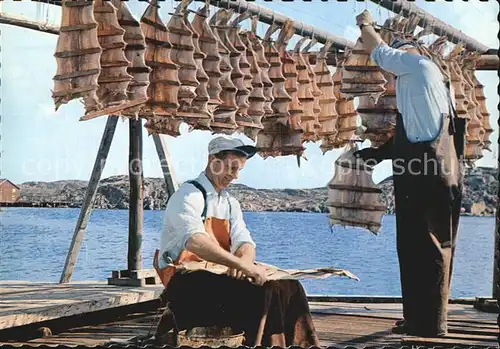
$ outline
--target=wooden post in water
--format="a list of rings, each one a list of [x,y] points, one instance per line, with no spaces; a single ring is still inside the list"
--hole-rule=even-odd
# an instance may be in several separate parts
[[[173,170],[169,153],[166,145],[164,141],[159,134],[155,134],[153,137],[156,148],[160,162],[167,189],[167,193],[169,197],[178,189],[178,184],[175,177]]]
[[[129,271],[142,269],[142,261],[141,250],[143,230],[143,180],[142,157],[143,153],[142,118],[137,120],[129,119],[129,178],[130,188],[129,211],[129,227],[128,250],[128,269]]]
[[[495,232],[494,241],[493,264],[493,281],[492,294],[493,300],[497,300],[497,306],[500,306],[500,247],[500,185],[497,192],[497,200]],[[498,152],[497,159],[497,179],[500,184],[500,152]],[[500,135],[497,141],[499,148],[500,146]],[[500,127],[500,119],[498,119],[498,124]]]
[[[500,228],[500,203],[497,203],[496,217],[495,232],[494,242],[493,275],[493,282],[492,295],[493,299],[498,301],[500,298],[499,286],[500,284]],[[500,173],[498,177],[500,179]],[[500,192],[498,195],[500,196]],[[498,304],[500,305],[500,301]]]
[[[60,283],[66,283],[70,280],[78,255],[81,244],[90,215],[95,196],[109,151],[116,128],[118,120],[117,116],[109,115],[107,121],[102,137],[100,145],[95,161],[92,173],[87,187],[85,196],[73,236],[64,267],[60,280]]]

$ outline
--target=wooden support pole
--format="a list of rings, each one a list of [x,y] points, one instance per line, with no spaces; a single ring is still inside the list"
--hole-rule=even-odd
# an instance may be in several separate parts
[[[167,146],[164,141],[159,134],[154,134],[153,138],[156,148],[160,162],[167,189],[167,193],[169,197],[178,189],[178,183],[176,180],[171,162],[170,156],[168,151]]]
[[[60,283],[66,283],[70,280],[78,255],[81,244],[90,215],[95,197],[104,167],[116,128],[118,117],[110,115],[108,117],[96,158],[91,176],[87,187],[85,196],[73,236],[64,267],[60,280]]]
[[[500,306],[500,289],[499,291],[500,283],[500,190],[499,188],[498,196],[499,200],[497,204],[496,216],[495,233],[494,241],[493,276],[492,295],[493,299],[497,300]],[[500,175],[499,173],[498,178],[500,182]],[[500,160],[499,163],[500,166]]]
[[[500,186],[497,192],[497,200],[496,219],[495,230],[493,258],[493,276],[492,295],[494,300],[497,300],[497,305],[500,306]],[[497,156],[497,168],[500,168],[500,151]],[[500,183],[500,169],[497,173],[497,179]],[[497,140],[497,143],[500,147],[500,135]],[[500,117],[497,122],[497,124],[500,128]]]
[[[411,13],[417,13],[421,19],[418,25],[423,28],[430,28],[434,34],[441,36],[447,36],[449,41],[456,44],[462,42],[467,50],[476,51],[481,53],[485,53],[490,50],[487,46],[468,36],[448,24],[433,16],[429,13],[413,4],[413,2],[400,0],[370,0],[373,2],[393,12],[408,18]]]
[[[142,269],[142,259],[141,250],[143,230],[143,173],[142,164],[143,154],[142,119],[131,119],[129,121],[129,178],[130,188],[129,211],[129,227],[128,250],[128,270],[138,270]]]

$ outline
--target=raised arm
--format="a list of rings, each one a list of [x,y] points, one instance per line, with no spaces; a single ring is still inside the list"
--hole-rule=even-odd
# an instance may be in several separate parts
[[[409,53],[403,50],[394,49],[387,45],[373,27],[374,22],[370,13],[368,10],[364,10],[361,14],[356,17],[356,22],[361,31],[361,38],[365,49],[370,55],[372,60],[380,67],[384,70],[399,76],[412,73],[419,71],[420,61],[425,58],[421,56]]]
[[[361,14],[356,17],[356,22],[361,31],[361,36],[365,50],[370,54],[371,54],[376,47],[380,44],[384,42],[380,35],[376,32],[373,25],[374,23],[371,15],[368,10],[364,10]]]

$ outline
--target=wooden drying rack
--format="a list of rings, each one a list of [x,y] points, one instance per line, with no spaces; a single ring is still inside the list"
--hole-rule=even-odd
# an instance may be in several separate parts
[[[141,119],[137,120],[129,119],[130,146],[129,151],[129,162],[137,165],[133,169],[129,168],[130,192],[128,258],[128,270],[113,271],[107,283],[114,284],[140,286],[155,278],[154,272],[142,269],[141,247],[143,224],[142,169],[136,164],[142,164],[143,143]],[[434,34],[447,36],[450,42],[463,44],[466,49],[479,52],[483,55],[476,61],[476,70],[498,71],[499,65],[498,49],[490,49],[411,3],[400,0],[369,0],[406,18],[412,13],[417,13],[421,19],[419,23],[420,27],[429,27]],[[92,207],[102,174],[103,166],[107,158],[118,120],[118,116],[109,115],[101,140],[90,179],[62,274],[59,283],[66,283],[70,280],[89,218]],[[291,18],[244,0],[209,0],[210,5],[231,9],[238,13],[249,12],[253,15],[257,15],[260,21],[267,24],[275,23],[279,25]],[[312,26],[294,22],[295,33],[305,37],[314,37],[318,43],[324,44],[328,41],[332,41],[332,51],[327,58],[327,65],[336,66],[336,56],[340,51],[353,47],[354,43],[344,38],[338,37]],[[160,135],[152,135],[154,140],[166,184],[168,196],[177,190],[178,185],[171,167],[171,162],[166,145]],[[0,23],[11,25],[58,35],[59,27],[6,14],[0,12]],[[493,298],[497,298],[500,294],[498,287],[500,281],[499,268],[500,259],[499,253],[494,252]],[[500,224],[497,224],[495,231],[495,252],[500,244]],[[62,0],[31,0],[35,2],[48,3],[60,6]],[[81,118],[88,119],[100,115],[110,114],[119,110],[107,111]],[[315,64],[317,52],[311,52],[310,61]],[[497,210],[497,222],[500,221],[500,210]]]

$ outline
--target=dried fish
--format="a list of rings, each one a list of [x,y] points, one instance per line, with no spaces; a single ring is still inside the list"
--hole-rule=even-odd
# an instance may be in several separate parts
[[[238,126],[235,120],[236,112],[238,108],[236,102],[236,96],[237,90],[231,79],[231,74],[232,70],[230,56],[231,49],[229,47],[230,43],[227,34],[228,27],[227,23],[233,12],[225,9],[220,9],[211,19],[209,24],[216,39],[219,56],[221,57],[220,64],[220,70],[222,74],[220,81],[221,89],[220,98],[222,103],[215,108],[214,115],[214,120],[211,124],[212,133],[228,134],[232,134],[237,130]]]
[[[290,116],[289,109],[289,105],[292,100],[291,96],[287,92],[285,88],[285,78],[283,74],[283,65],[278,51],[275,46],[275,44],[271,38],[272,34],[280,28],[276,24],[272,24],[268,29],[263,39],[264,51],[265,56],[270,65],[269,72],[269,78],[273,84],[272,89],[273,102],[272,102],[271,107],[273,111],[273,115],[264,117],[267,121],[272,119],[285,125],[287,124]]]
[[[321,50],[317,57],[317,61],[314,69],[318,88],[320,89],[321,93],[318,99],[320,110],[318,117],[318,122],[322,125],[318,133],[319,137],[327,144],[329,139],[334,140],[337,133],[337,128],[336,126],[338,115],[336,108],[337,99],[334,92],[334,84],[332,75],[326,63],[326,56],[332,44],[329,40]]]
[[[247,61],[250,65],[250,74],[252,77],[251,83],[252,89],[249,96],[249,106],[248,113],[252,120],[252,124],[248,125],[244,128],[244,132],[251,140],[256,140],[260,132],[264,127],[262,123],[262,119],[265,113],[264,106],[266,99],[264,93],[264,85],[262,79],[262,71],[258,64],[257,57],[256,55],[249,37],[250,33],[246,31],[240,33],[240,38],[245,48]]]
[[[249,96],[252,89],[250,70],[251,66],[246,57],[246,47],[241,40],[239,33],[240,33],[240,23],[244,20],[249,18],[250,14],[247,12],[236,17],[232,22],[228,30],[228,38],[232,48],[234,48],[230,54],[231,66],[232,67],[231,78],[237,90],[236,97],[237,110],[236,113],[235,120],[238,125],[238,132],[244,132],[245,127],[254,127],[255,125],[252,119],[248,114],[248,110],[250,106],[249,101]]]
[[[100,59],[101,71],[98,78],[98,84],[97,95],[104,108],[121,104],[127,101],[127,88],[133,77],[126,71],[130,63],[125,55],[125,51],[126,43],[124,39],[125,30],[119,25],[117,14],[117,9],[111,2],[103,0],[94,0],[94,15],[98,24],[97,31],[99,44],[103,50]]]
[[[54,89],[52,95],[56,109],[74,99],[83,98],[86,114],[102,108],[96,93],[98,86],[98,78],[101,71],[100,58],[102,51],[98,41],[97,30],[98,24],[95,19],[93,11],[94,2],[80,0],[76,1],[68,0],[62,0],[61,27],[57,42],[54,56],[56,59],[57,71],[54,77]]]
[[[380,195],[382,191],[374,183],[372,177],[373,168],[369,166],[361,158],[356,158],[353,154],[359,148],[353,144],[348,144],[345,151],[335,162],[335,172],[333,178],[328,184],[328,198],[327,205],[330,211],[329,222],[331,226],[338,224],[346,226],[350,226],[366,228],[372,233],[377,234],[381,226],[381,220],[386,210],[386,207],[381,200]]]
[[[156,133],[174,136],[180,135],[179,127],[183,120],[174,120],[173,117],[179,108],[178,95],[180,84],[178,73],[179,66],[172,61],[170,55],[172,46],[169,40],[169,33],[159,14],[157,0],[152,0],[146,9],[140,21],[141,27],[145,37],[146,45],[145,60],[147,65],[152,68],[150,75],[150,83],[147,90],[149,98],[147,105],[148,109],[140,113],[146,120],[145,127],[149,133]]]
[[[311,279],[326,278],[332,276],[344,276],[354,280],[359,281],[359,278],[349,271],[342,269],[330,267],[325,267],[310,269],[299,270],[297,269],[283,269],[266,263],[256,262],[256,264],[266,268],[266,276],[268,280],[293,279],[300,279],[313,278]],[[201,270],[205,270],[215,274],[226,274],[229,269],[225,266],[211,262],[201,261],[193,261],[176,265],[172,263],[168,265],[175,268],[180,271],[187,273]]]
[[[358,39],[355,45],[351,50],[347,50],[345,54],[345,60],[342,65],[341,90],[342,93],[352,97],[357,97],[367,95],[376,102],[381,95],[386,91],[384,86],[387,82],[382,73],[381,68],[376,65],[371,59],[369,55],[364,48],[361,38]]]
[[[260,39],[257,35],[257,29],[258,17],[253,15],[252,20],[252,30],[248,35],[249,41],[252,45],[252,49],[254,50],[257,63],[260,69],[261,76],[263,85],[263,93],[265,98],[265,102],[263,106],[264,112],[263,118],[268,118],[272,117],[274,113],[272,107],[271,107],[274,100],[272,89],[273,89],[273,83],[270,79],[269,74],[270,64],[265,56],[264,48],[262,43]]]
[[[300,124],[304,131],[301,138],[303,142],[310,141],[314,141],[317,137],[317,131],[321,125],[317,121],[314,109],[315,101],[311,81],[304,57],[300,51],[301,47],[308,38],[302,37],[297,43],[293,51],[292,58],[296,63],[295,67],[297,72],[298,92],[298,99],[302,108],[302,113],[300,113]]]
[[[336,124],[337,134],[333,137],[324,138],[320,147],[324,153],[330,150],[344,146],[353,137],[358,126],[357,123],[358,114],[354,105],[353,97],[347,96],[340,92],[342,75],[343,71],[342,68],[342,59],[339,59],[338,67],[332,77],[334,84],[334,94],[337,99],[336,104],[336,110],[338,114],[337,122]]]
[[[218,44],[215,36],[207,21],[209,14],[209,7],[207,3],[195,13],[192,23],[192,27],[198,35],[199,37],[198,41],[200,49],[205,55],[202,61],[202,66],[204,71],[208,76],[208,82],[207,86],[208,94],[210,98],[208,102],[208,109],[210,113],[213,113],[216,107],[222,103],[220,96],[222,89],[220,82],[222,75],[220,68],[221,57],[218,51]]]
[[[129,83],[127,89],[127,98],[131,101],[148,99],[147,90],[149,83],[149,76],[152,69],[146,65],[145,58],[146,43],[145,38],[139,23],[130,12],[126,2],[119,0],[113,0],[113,3],[117,9],[117,15],[118,23],[125,31],[123,38],[126,44],[124,51],[126,59],[130,62],[127,68],[127,73],[131,75],[132,79]],[[131,117],[135,117],[141,110],[142,106],[132,108],[128,108],[120,114]]]
[[[182,0],[171,15],[169,22],[167,24],[167,28],[169,32],[169,40],[172,46],[170,54],[172,61],[179,66],[178,75],[180,83],[180,87],[178,91],[178,97],[179,107],[176,113],[176,117],[180,118],[192,127],[197,125],[201,117],[203,120],[211,117],[200,110],[193,103],[196,96],[196,90],[200,84],[197,78],[197,64],[194,57],[195,53],[195,49],[191,27],[186,20],[187,16],[189,0]]]
[[[396,86],[395,76],[388,72],[384,72],[384,76],[387,81],[386,92],[380,97],[376,103],[372,99],[367,96],[360,96],[357,111],[361,119],[362,125],[366,128],[361,138],[371,140],[371,147],[378,147],[390,139],[394,132],[398,110],[397,106],[395,84]]]

